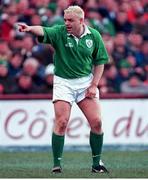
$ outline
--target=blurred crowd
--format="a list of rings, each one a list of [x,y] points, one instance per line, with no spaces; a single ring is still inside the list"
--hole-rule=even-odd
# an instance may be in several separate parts
[[[135,93],[148,94],[148,0],[0,0],[0,94],[16,94],[45,93],[52,93],[53,77],[54,66],[53,63],[53,56],[54,50],[50,45],[38,44],[35,37],[31,34],[20,33],[16,27],[17,22],[23,22],[29,25],[34,25],[51,26],[64,23],[63,16],[63,10],[70,5],[80,5],[85,11],[86,24],[97,29],[101,33],[110,57],[110,63],[105,66],[105,70],[103,76],[100,81],[99,86],[101,93]]]

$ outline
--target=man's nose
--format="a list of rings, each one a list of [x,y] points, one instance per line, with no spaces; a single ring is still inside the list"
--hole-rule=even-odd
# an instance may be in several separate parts
[[[69,23],[68,21],[65,21],[65,24],[66,26],[70,24]]]

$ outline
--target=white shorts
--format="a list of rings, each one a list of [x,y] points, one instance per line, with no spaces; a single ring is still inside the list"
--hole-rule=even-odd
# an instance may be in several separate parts
[[[85,98],[85,94],[87,89],[90,85],[92,81],[93,76],[91,73],[89,76],[80,78],[72,79],[65,79],[58,76],[54,76],[53,94],[53,102],[54,102],[58,100],[62,100],[68,102],[72,105],[74,101],[75,102],[77,103],[79,102]],[[99,90],[97,89],[96,97],[100,98],[99,97]]]

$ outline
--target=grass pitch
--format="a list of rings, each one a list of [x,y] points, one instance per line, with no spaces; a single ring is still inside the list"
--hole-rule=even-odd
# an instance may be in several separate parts
[[[51,174],[52,163],[52,159],[51,152],[0,152],[0,178],[148,178],[148,151],[130,152],[124,151],[107,151],[103,152],[102,158],[108,168],[110,172],[109,174],[105,174],[91,173],[91,152],[80,152],[64,152],[63,157],[62,163],[63,167],[63,173],[59,174]]]

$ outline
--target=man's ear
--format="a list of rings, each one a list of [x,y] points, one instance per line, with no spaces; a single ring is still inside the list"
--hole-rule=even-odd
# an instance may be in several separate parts
[[[80,23],[83,24],[84,23],[84,19],[82,18],[80,18]]]

